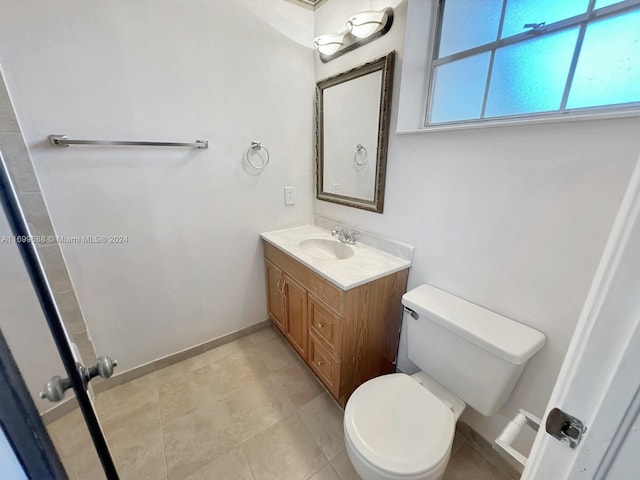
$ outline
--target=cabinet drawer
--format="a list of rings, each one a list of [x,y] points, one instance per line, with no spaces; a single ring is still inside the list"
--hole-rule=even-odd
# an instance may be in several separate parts
[[[310,330],[336,358],[341,359],[341,344],[343,320],[340,316],[336,315],[311,294],[309,294],[309,313],[308,318]]]
[[[339,380],[340,364],[334,360],[328,352],[319,344],[314,336],[310,334],[309,339],[309,364],[312,369],[333,395],[337,398],[339,395]]]

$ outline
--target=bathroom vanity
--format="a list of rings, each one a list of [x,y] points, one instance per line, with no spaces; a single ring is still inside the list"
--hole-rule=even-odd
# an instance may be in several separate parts
[[[265,259],[269,314],[275,326],[340,404],[344,406],[351,393],[363,382],[377,376],[393,372],[395,368],[402,314],[401,298],[406,289],[410,259],[400,258],[364,244],[346,245],[331,237],[330,232],[314,225],[306,226],[262,234]]]

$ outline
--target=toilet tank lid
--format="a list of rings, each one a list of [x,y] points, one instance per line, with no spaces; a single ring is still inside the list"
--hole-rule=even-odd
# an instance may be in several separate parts
[[[403,305],[428,318],[443,327],[505,360],[513,364],[522,364],[543,347],[546,337],[543,333],[442,290],[427,284],[424,284],[404,294],[402,300]]]

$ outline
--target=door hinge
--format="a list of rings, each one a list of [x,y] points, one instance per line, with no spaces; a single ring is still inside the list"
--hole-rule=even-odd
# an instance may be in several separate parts
[[[571,449],[576,448],[581,441],[583,436],[587,429],[583,421],[577,418],[567,414],[558,408],[554,408],[548,415],[545,428],[547,433],[564,443],[568,444]]]

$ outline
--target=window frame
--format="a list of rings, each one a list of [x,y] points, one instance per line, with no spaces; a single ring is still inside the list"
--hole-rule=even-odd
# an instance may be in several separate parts
[[[604,118],[616,118],[640,115],[640,101],[608,105],[574,108],[566,108],[572,84],[588,25],[594,22],[619,15],[640,8],[640,0],[629,0],[595,9],[596,0],[589,0],[586,12],[575,16],[545,25],[540,31],[530,30],[504,38],[500,38],[506,12],[508,0],[503,0],[496,40],[488,43],[438,58],[445,6],[447,0],[433,0],[435,10],[431,50],[427,47],[430,57],[428,62],[426,103],[421,130],[442,130],[526,123],[544,123],[553,121]],[[522,43],[535,38],[578,27],[578,35],[563,92],[560,107],[556,110],[488,117],[484,118],[496,51],[501,48]],[[481,111],[479,118],[434,123],[430,123],[431,108],[433,101],[434,73],[436,67],[486,52],[491,53]]]

